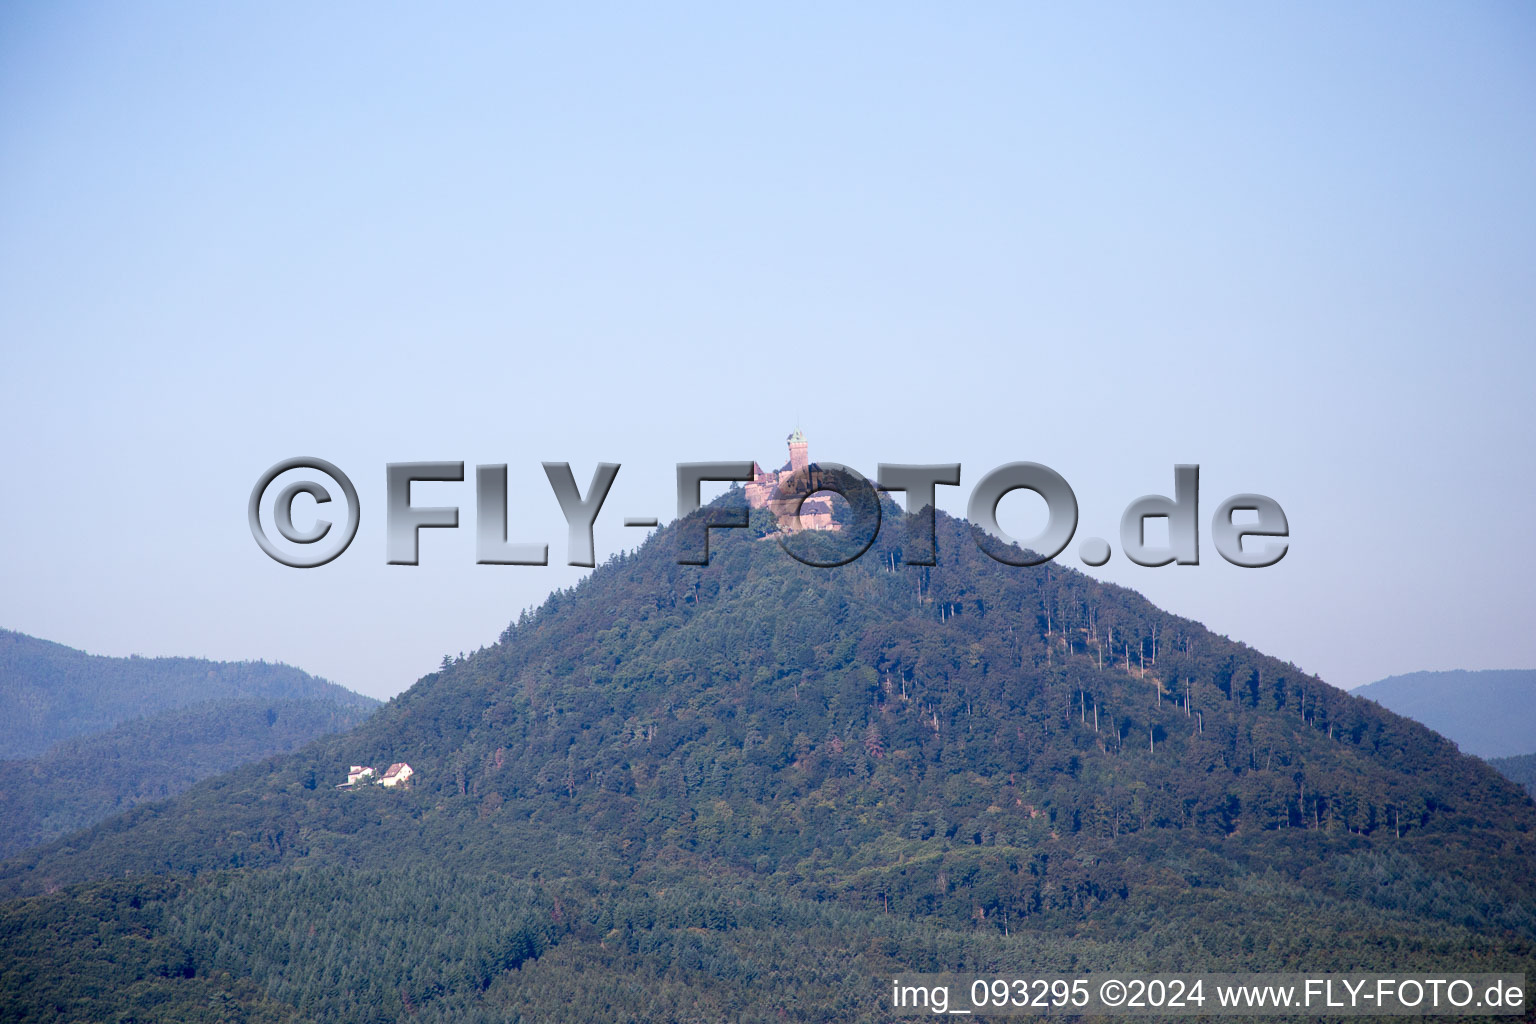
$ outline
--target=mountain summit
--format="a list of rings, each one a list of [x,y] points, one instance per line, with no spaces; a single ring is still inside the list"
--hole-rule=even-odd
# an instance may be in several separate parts
[[[1004,566],[980,552],[968,523],[937,515],[938,565],[905,566],[899,515],[888,502],[888,525],[864,557],[836,569],[805,566],[781,550],[771,511],[753,510],[749,529],[713,531],[709,566],[678,565],[676,523],[509,626],[495,645],[444,665],[348,734],[323,738],[302,752],[220,777],[3,866],[11,933],[25,942],[43,920],[96,920],[120,893],[99,880],[131,876],[148,934],[192,973],[155,983],[172,1006],[218,970],[255,987],[233,997],[278,1017],[292,1007],[312,1017],[600,1019],[875,1019],[879,994],[855,981],[898,970],[1397,969],[1526,964],[1536,935],[1536,808],[1520,789],[1429,730],[1070,568]],[[415,771],[410,790],[334,790],[348,766],[408,761]],[[36,980],[12,993],[20,1001],[64,998]],[[367,952],[392,941],[392,970]],[[418,916],[436,932],[401,930]]]

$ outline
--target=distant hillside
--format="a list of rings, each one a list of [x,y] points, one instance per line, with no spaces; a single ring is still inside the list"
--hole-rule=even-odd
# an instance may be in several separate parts
[[[59,740],[102,732],[124,722],[217,699],[252,699],[268,701],[318,699],[357,709],[372,707],[377,702],[289,666],[262,662],[218,662],[186,658],[101,657],[12,631],[0,630],[0,722],[0,758],[37,757]]]
[[[1536,752],[1536,670],[1457,671],[1421,672],[1390,677],[1351,691],[1353,695],[1370,699],[1397,713],[1421,722],[1457,743],[1463,752],[1486,758],[1505,757]]]
[[[1528,793],[1536,799],[1536,753],[1511,757],[1490,759],[1489,764],[1508,778],[1524,786]]]
[[[326,699],[280,700],[214,700],[121,724],[104,733],[61,741],[37,758],[0,762],[0,818],[7,826],[0,834],[0,858],[96,823],[143,802],[175,796],[199,780],[272,755],[294,752],[319,736],[352,728],[371,714],[374,706]]]

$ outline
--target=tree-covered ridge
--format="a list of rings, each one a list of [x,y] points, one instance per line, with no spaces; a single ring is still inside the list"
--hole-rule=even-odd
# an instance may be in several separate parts
[[[361,702],[340,703],[327,699],[227,699],[202,703],[123,723],[102,733],[62,740],[37,758],[0,762],[0,818],[8,825],[0,837],[0,858],[85,827],[144,802],[178,795],[199,780],[260,758],[293,752],[319,736],[351,729],[374,710]]]
[[[98,656],[8,630],[0,630],[0,717],[8,726],[0,735],[0,758],[34,757],[62,739],[101,732],[123,722],[219,698],[276,700],[323,699],[354,707],[373,707],[376,701],[286,665],[261,662],[216,662],[190,658],[119,658]]]
[[[978,552],[964,524],[941,516],[939,567],[902,567],[897,533],[850,567],[816,570],[792,561],[770,539],[717,539],[715,565],[698,571],[649,550],[551,601],[483,652],[401,699],[397,729],[450,720],[461,737],[451,763],[428,766],[432,784],[470,796],[566,800],[627,822],[638,805],[649,809],[648,840],[674,836],[748,863],[795,858],[803,870],[828,860],[841,885],[855,884],[841,856],[891,834],[1032,847],[1054,835],[1089,844],[1134,835],[1287,843],[1284,832],[1307,832],[1321,849],[1347,850],[1389,839],[1444,868],[1482,862],[1488,884],[1500,885],[1497,850],[1530,867],[1532,809],[1521,793],[1431,732],[1150,605],[1138,596],[1055,566],[1023,570],[999,565]]]
[[[965,524],[940,515],[938,566],[901,564],[902,524],[893,518],[870,553],[841,569],[812,569],[787,557],[758,515],[751,530],[715,531],[710,567],[678,566],[672,526],[510,626],[496,645],[444,665],[348,735],[326,737],[294,755],[204,781],[173,802],[152,804],[4,865],[0,887],[23,896],[130,872],[188,877],[217,904],[258,875],[274,880],[217,950],[192,949],[193,960],[248,977],[282,1002],[321,997],[258,953],[273,913],[298,928],[331,898],[281,880],[290,871],[520,881],[561,900],[572,933],[481,987],[466,977],[382,1000],[381,1019],[404,1018],[433,1003],[472,1019],[561,1017],[524,997],[578,977],[599,978],[572,1019],[856,1019],[854,978],[875,971],[957,968],[1292,969],[1524,968],[1532,959],[1535,806],[1517,787],[1421,726],[1065,567],[1003,567],[978,551]],[[418,772],[411,792],[330,788],[346,764],[408,760]],[[656,899],[681,899],[699,923],[655,914]],[[386,923],[404,912],[386,898],[360,920]],[[803,987],[770,964],[768,952],[799,969]]]

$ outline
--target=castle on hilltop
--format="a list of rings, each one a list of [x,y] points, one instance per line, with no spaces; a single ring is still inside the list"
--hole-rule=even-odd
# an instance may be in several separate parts
[[[775,514],[781,529],[793,531],[806,529],[835,531],[841,528],[833,520],[831,500],[825,497],[810,496],[801,504],[797,522],[790,483],[797,473],[802,475],[799,481],[802,487],[809,478],[810,468],[807,439],[798,427],[787,437],[789,462],[777,470],[764,470],[757,462],[753,462],[753,479],[744,488],[748,505],[753,508],[767,508]]]

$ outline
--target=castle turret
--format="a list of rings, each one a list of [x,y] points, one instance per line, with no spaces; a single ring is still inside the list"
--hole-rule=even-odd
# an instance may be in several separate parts
[[[788,437],[788,445],[790,457],[790,466],[791,472],[797,472],[804,469],[808,466],[808,443],[802,431],[797,427],[793,433]]]

